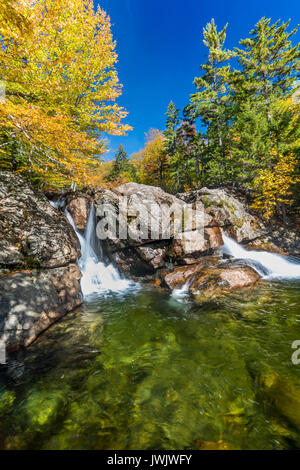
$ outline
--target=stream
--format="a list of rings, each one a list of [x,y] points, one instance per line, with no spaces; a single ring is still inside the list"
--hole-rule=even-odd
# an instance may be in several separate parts
[[[10,353],[7,365],[1,366],[0,383],[0,449],[226,449],[300,449],[300,366],[292,362],[293,342],[300,339],[299,283],[300,267],[295,260],[268,253],[248,252],[226,236],[223,251],[232,256],[246,260],[265,277],[264,284],[200,304],[192,301],[186,288],[172,293],[160,288],[123,279],[112,265],[106,266],[101,260],[101,252],[94,237],[95,221],[92,210],[85,234],[77,232],[83,253],[79,265],[83,273],[82,288],[85,300],[82,306],[56,323],[25,351]]]

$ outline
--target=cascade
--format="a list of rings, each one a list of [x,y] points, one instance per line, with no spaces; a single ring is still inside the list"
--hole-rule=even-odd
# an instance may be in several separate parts
[[[300,264],[285,256],[273,253],[262,251],[247,250],[235,241],[223,233],[224,244],[222,248],[223,252],[231,256],[236,259],[243,259],[248,264],[255,268],[258,273],[265,279],[295,279],[300,278]]]
[[[92,203],[86,228],[83,234],[79,232],[74,223],[72,216],[66,208],[65,213],[70,223],[73,227],[79,240],[81,248],[81,257],[78,263],[82,273],[81,283],[81,287],[84,298],[85,297],[98,293],[119,292],[123,292],[136,285],[134,282],[123,278],[113,264],[106,265],[103,261],[103,259],[100,242],[96,239],[96,218],[94,206]],[[101,249],[97,249],[97,244],[100,248]]]

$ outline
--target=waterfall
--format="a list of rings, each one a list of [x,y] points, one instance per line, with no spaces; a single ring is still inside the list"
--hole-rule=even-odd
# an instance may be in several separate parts
[[[265,279],[295,279],[300,278],[300,264],[292,261],[288,257],[281,255],[262,251],[249,251],[245,249],[235,241],[223,234],[224,244],[222,248],[223,252],[231,256],[236,259],[242,259],[248,261],[248,264],[255,268],[258,273]]]
[[[173,289],[172,293],[172,297],[179,301],[184,300],[188,297],[189,293],[189,289],[190,283],[188,280],[181,288],[177,288]]]
[[[123,278],[122,278],[117,270],[112,264],[106,265],[101,261],[102,253],[98,254],[97,252],[96,225],[96,219],[94,206],[92,203],[87,224],[84,234],[81,234],[77,229],[70,213],[69,213],[66,208],[65,213],[70,223],[73,227],[79,240],[81,248],[81,257],[78,263],[80,269],[82,273],[81,283],[81,287],[84,298],[85,297],[98,293],[121,292],[125,291],[136,284]]]
[[[63,198],[61,198],[55,201],[53,200],[49,200],[49,201],[52,206],[53,207],[58,210],[59,209],[63,209],[65,205],[65,199]]]

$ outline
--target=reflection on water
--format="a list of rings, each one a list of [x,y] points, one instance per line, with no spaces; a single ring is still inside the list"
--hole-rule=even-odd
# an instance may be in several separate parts
[[[299,284],[284,282],[236,293],[229,298],[198,305],[183,297],[177,298],[161,290],[142,286],[136,293],[114,294],[92,299],[77,312],[67,316],[41,336],[37,342],[25,351],[11,355],[8,364],[1,369],[0,390],[0,447],[7,449],[189,449],[202,448],[263,449],[300,448],[300,367],[291,363],[292,342],[300,338]]]

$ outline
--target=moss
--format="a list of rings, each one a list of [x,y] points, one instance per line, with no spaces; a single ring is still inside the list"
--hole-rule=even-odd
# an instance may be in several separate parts
[[[235,226],[238,228],[242,228],[245,222],[245,219],[241,218],[242,219],[237,219],[235,222]]]
[[[38,259],[37,258],[26,253],[27,254],[23,254],[24,258],[24,260],[20,268],[21,269],[28,268],[32,269],[36,269],[40,267],[40,263]]]
[[[210,199],[208,195],[204,195],[202,198],[202,202],[203,202],[205,208],[207,208],[213,205],[214,205],[213,201]]]
[[[10,413],[13,407],[15,399],[15,393],[11,391],[6,390],[0,397],[0,417],[2,417]]]

